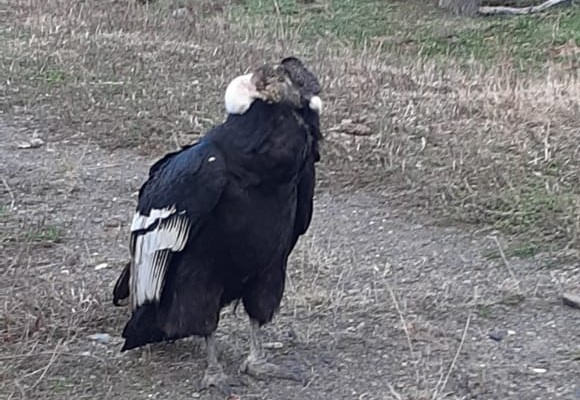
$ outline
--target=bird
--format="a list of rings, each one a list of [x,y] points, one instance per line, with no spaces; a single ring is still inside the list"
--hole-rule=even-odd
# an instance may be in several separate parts
[[[231,381],[218,361],[215,336],[221,309],[234,301],[242,303],[249,318],[250,332],[250,351],[239,370],[257,378],[273,377],[305,382],[302,373],[269,362],[261,342],[261,330],[278,312],[284,291],[288,258],[300,237],[306,233],[311,223],[316,179],[315,166],[320,160],[319,144],[323,140],[320,125],[321,104],[319,79],[296,57],[287,57],[276,63],[263,65],[233,79],[225,90],[224,101],[227,114],[225,121],[211,129],[198,141],[166,155],[152,165],[145,183],[141,186],[130,230],[130,258],[113,287],[113,305],[131,305],[131,315],[122,332],[124,342],[121,352],[154,343],[196,336],[205,338],[207,364],[199,389],[207,389],[212,386],[227,394],[231,394]]]

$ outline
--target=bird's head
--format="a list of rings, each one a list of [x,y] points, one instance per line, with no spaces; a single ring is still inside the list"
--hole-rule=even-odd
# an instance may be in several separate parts
[[[301,61],[293,57],[289,57],[276,64],[265,64],[257,68],[251,73],[234,78],[227,87],[225,95],[225,103],[226,111],[230,114],[242,114],[247,111],[255,100],[259,99],[269,103],[284,103],[296,108],[302,108],[307,104],[309,108],[319,114],[322,107],[322,102],[319,96],[320,86],[315,76],[305,68]]]
[[[300,94],[302,104],[307,103],[309,108],[319,114],[322,112],[322,102],[319,96],[321,89],[319,81],[313,73],[305,67],[301,60],[295,57],[287,57],[282,60],[280,64],[283,69],[292,82],[293,86],[297,88]]]

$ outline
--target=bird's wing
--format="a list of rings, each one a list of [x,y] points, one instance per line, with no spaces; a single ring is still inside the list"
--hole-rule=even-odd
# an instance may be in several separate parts
[[[113,289],[113,304],[116,306],[123,306],[127,304],[126,301],[130,294],[129,286],[131,262],[125,263],[125,265],[121,273],[118,277]]]
[[[174,254],[184,250],[189,240],[193,239],[208,216],[218,203],[226,183],[225,162],[223,155],[211,142],[201,142],[162,159],[151,168],[149,178],[140,190],[137,210],[132,221],[130,249],[131,255],[130,287],[133,309],[148,302],[156,302],[160,300],[168,267]]]
[[[316,178],[315,163],[319,162],[320,158],[319,146],[318,142],[322,137],[320,133],[319,127],[318,117],[311,119],[311,126],[315,126],[311,131],[311,144],[310,153],[307,157],[298,182],[297,203],[297,207],[294,227],[293,240],[291,248],[292,251],[299,237],[307,231],[310,225],[313,213],[313,199],[315,190]]]
[[[116,280],[113,291],[113,304],[116,306],[121,306],[126,305],[125,300],[130,296],[130,278],[131,262],[128,262]],[[199,142],[183,146],[180,150],[168,153],[163,157],[155,162],[150,168],[148,177],[150,178],[154,176],[160,168],[169,163],[171,159],[193,146],[197,145]],[[132,239],[136,238],[134,234]]]
[[[315,187],[315,171],[313,163],[309,163],[305,165],[298,183],[297,205],[291,250],[292,251],[300,236],[306,232],[311,222],[313,211],[313,199]]]

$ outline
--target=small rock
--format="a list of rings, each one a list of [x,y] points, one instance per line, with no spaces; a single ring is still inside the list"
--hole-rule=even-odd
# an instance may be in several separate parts
[[[367,136],[372,134],[373,133],[370,127],[366,125],[362,124],[353,124],[345,133],[352,135],[361,136]]]
[[[266,349],[280,349],[284,347],[283,343],[281,342],[267,342],[269,343],[264,343],[263,346]]]
[[[110,342],[111,337],[109,334],[105,333],[98,333],[87,336],[89,339],[102,344],[106,344]]]
[[[34,148],[36,148],[41,146],[44,144],[44,140],[38,137],[35,137],[30,140],[30,145]]]
[[[44,143],[44,142],[41,138],[37,137],[33,137],[27,142],[22,142],[17,145],[18,148],[21,149],[40,148]]]
[[[328,131],[335,132],[340,132],[346,134],[358,136],[368,136],[373,134],[372,129],[367,125],[363,123],[355,122],[351,119],[342,119],[339,125],[333,127]]]
[[[568,306],[573,308],[580,309],[580,295],[575,294],[571,293],[564,293],[562,296],[562,301],[564,305]]]
[[[93,268],[98,271],[99,270],[100,270],[104,269],[108,267],[108,263],[102,263],[97,265]]]
[[[498,330],[500,331],[494,331],[489,333],[488,336],[491,339],[499,342],[500,341],[505,337],[507,332],[502,330]]]
[[[107,227],[112,228],[118,227],[120,224],[120,222],[119,221],[115,219],[110,219],[112,220],[107,220],[104,225]]]
[[[538,368],[530,367],[529,369],[533,372],[535,373],[542,374],[547,372],[547,369],[543,368]]]
[[[178,17],[183,16],[188,14],[188,9],[184,7],[181,7],[174,10],[173,9],[172,16],[174,17]]]

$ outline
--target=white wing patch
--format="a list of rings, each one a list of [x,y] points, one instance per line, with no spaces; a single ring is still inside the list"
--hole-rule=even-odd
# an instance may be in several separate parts
[[[145,216],[138,213],[134,216],[131,230],[135,236],[132,261],[131,282],[132,302],[134,309],[148,301],[159,301],[164,282],[170,254],[183,250],[189,237],[190,223],[184,212],[177,212],[174,206],[166,209],[152,209],[149,216]],[[147,232],[135,232],[149,228]]]
[[[146,229],[160,219],[164,219],[176,212],[175,206],[170,208],[160,209],[151,209],[149,216],[144,216],[138,213],[135,214],[132,223],[131,228],[131,232],[142,229]]]

